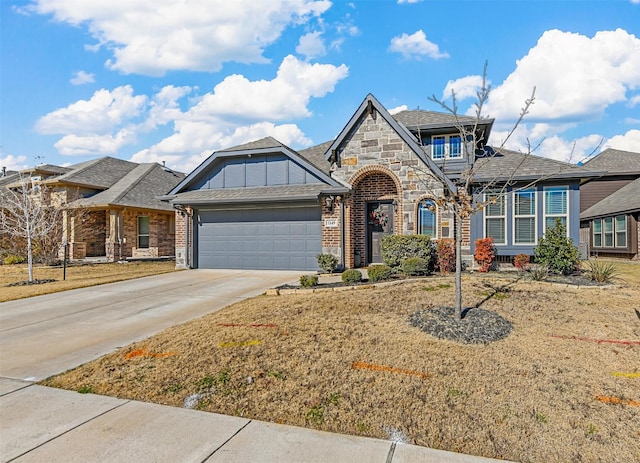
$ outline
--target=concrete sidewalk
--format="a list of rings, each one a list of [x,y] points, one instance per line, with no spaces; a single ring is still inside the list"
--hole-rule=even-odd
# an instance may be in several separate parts
[[[434,463],[484,463],[501,461],[447,452],[383,440],[335,434],[235,417],[50,388],[18,380],[0,378],[0,462],[83,462],[153,462],[157,463],[194,462],[261,462],[265,463],[288,462],[323,463],[327,462]]]

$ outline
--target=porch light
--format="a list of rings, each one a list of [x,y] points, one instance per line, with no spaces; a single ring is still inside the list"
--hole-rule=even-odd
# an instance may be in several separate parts
[[[392,202],[392,204],[394,212],[397,212],[397,209],[398,203],[396,199],[395,198]]]
[[[332,212],[334,200],[334,196],[326,196],[325,199],[325,204],[327,208],[330,212],[331,210]]]

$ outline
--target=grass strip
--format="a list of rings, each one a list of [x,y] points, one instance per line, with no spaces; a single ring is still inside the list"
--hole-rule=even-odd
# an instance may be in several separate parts
[[[613,371],[612,376],[620,377],[639,378],[640,378],[640,373],[630,373],[618,372],[614,372]]]
[[[263,324],[258,323],[256,324],[249,324],[229,323],[218,323],[217,326],[228,327],[241,327],[262,328],[277,328],[279,325],[271,323]]]

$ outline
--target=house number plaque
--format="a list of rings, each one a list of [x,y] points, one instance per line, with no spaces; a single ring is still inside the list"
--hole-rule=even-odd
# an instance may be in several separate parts
[[[338,219],[336,218],[332,218],[330,219],[325,219],[324,222],[324,226],[327,228],[334,228],[338,227]]]

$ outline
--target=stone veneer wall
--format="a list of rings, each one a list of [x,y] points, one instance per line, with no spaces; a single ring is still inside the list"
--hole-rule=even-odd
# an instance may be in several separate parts
[[[396,199],[398,204],[394,219],[395,234],[413,234],[416,230],[416,204],[427,192],[434,197],[442,194],[442,184],[421,172],[426,166],[383,118],[375,112],[372,116],[367,114],[345,142],[341,153],[338,168],[332,173],[333,177],[354,186],[354,192],[346,201],[345,205],[347,210],[345,227],[347,240],[345,252],[347,266],[352,268],[354,251],[359,250],[364,257],[365,238],[364,202],[368,200],[389,199]]]

